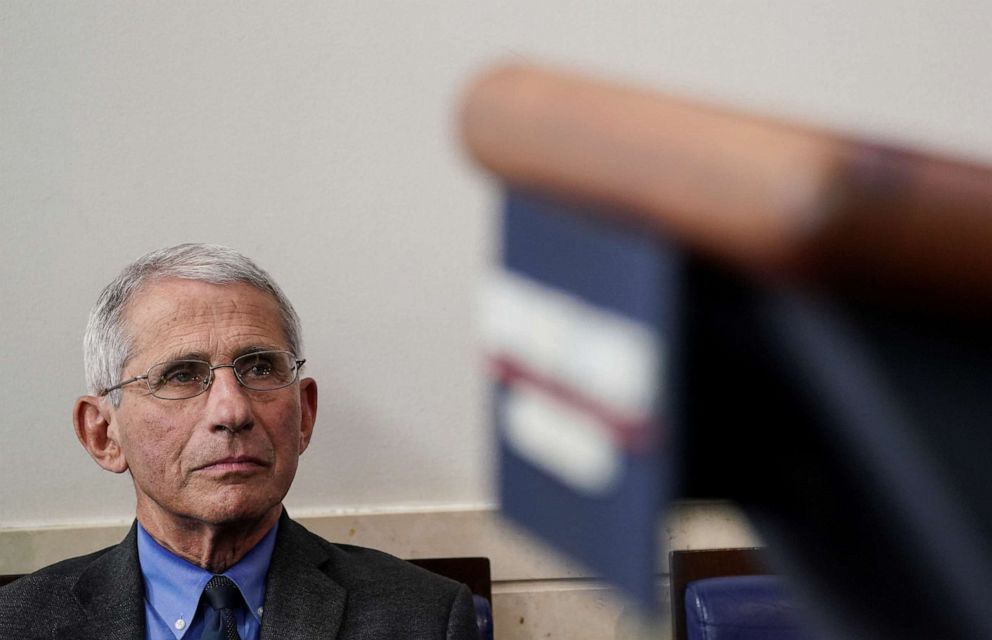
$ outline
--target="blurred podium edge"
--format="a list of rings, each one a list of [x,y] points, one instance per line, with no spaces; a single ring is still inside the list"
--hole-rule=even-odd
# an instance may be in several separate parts
[[[796,280],[835,291],[970,309],[992,303],[992,169],[973,163],[849,139],[836,134],[538,66],[506,64],[481,74],[465,93],[460,112],[460,134],[472,158],[508,184],[565,199],[603,205],[601,210],[662,231],[687,247],[740,270],[772,279]]]

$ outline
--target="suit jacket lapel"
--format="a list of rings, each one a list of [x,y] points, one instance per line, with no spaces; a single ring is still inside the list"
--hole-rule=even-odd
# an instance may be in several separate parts
[[[301,640],[312,639],[329,640],[336,637],[344,614],[347,592],[325,572],[325,565],[331,560],[326,550],[315,540],[315,536],[290,519],[284,512],[282,516],[268,575],[261,633],[261,640]]]
[[[136,539],[137,532],[136,523],[122,542],[96,559],[80,576],[73,589],[73,593],[85,615],[79,622],[56,630],[54,638],[72,640],[141,640],[145,637],[144,604],[144,587],[138,559]]]
[[[270,565],[261,631],[261,640],[331,640],[337,636],[344,615],[347,591],[324,572],[331,558],[313,535],[291,520],[284,512]],[[138,559],[135,524],[121,543],[96,559],[80,576],[72,592],[84,614],[78,622],[55,630],[54,637],[63,640],[142,640],[145,636],[144,584]]]

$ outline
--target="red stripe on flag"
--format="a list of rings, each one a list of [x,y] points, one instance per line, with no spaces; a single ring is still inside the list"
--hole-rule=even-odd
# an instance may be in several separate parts
[[[492,376],[500,383],[509,387],[524,385],[531,387],[578,411],[591,416],[604,426],[616,443],[629,452],[637,454],[647,452],[659,437],[655,422],[648,417],[626,415],[582,394],[571,387],[549,377],[536,373],[518,362],[504,356],[493,356],[488,359]]]

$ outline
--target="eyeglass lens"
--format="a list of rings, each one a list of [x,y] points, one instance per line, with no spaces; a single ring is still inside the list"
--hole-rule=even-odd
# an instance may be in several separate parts
[[[246,354],[237,358],[229,365],[219,365],[232,367],[240,383],[246,388],[261,391],[278,389],[292,384],[297,376],[298,368],[295,354],[283,351],[267,351]],[[211,381],[213,367],[207,362],[199,360],[176,360],[154,365],[148,371],[147,384],[152,394],[162,399],[180,399],[192,397],[201,393],[208,387]]]

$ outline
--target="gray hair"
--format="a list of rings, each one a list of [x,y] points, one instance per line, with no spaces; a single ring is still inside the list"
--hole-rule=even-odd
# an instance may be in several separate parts
[[[134,342],[126,327],[125,318],[128,306],[140,291],[151,283],[169,278],[192,280],[215,284],[244,283],[270,294],[277,303],[285,336],[291,350],[300,357],[302,349],[302,332],[299,317],[289,301],[271,277],[250,259],[231,249],[220,245],[189,243],[151,252],[127,266],[118,277],[104,288],[89,316],[84,339],[84,360],[86,379],[90,393],[96,395],[118,383],[126,363],[133,354]],[[121,390],[115,390],[108,394],[115,407],[120,404]]]

